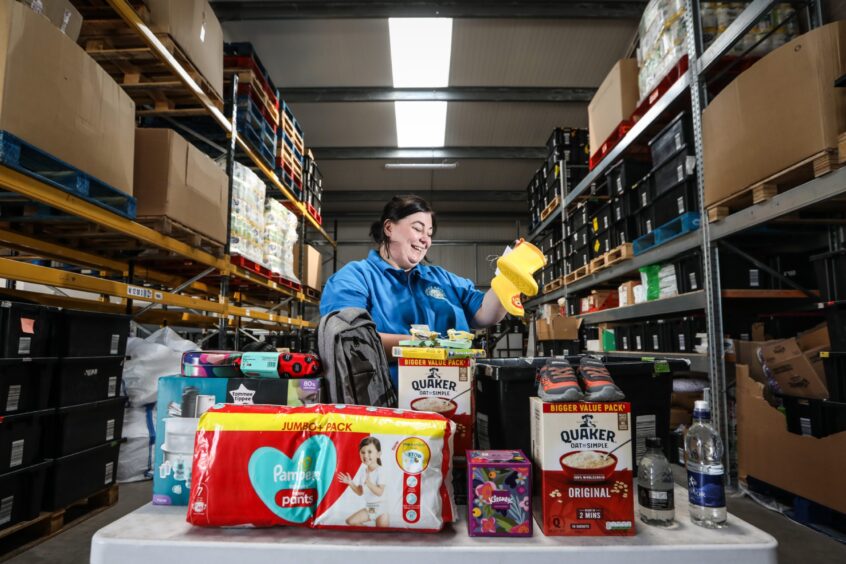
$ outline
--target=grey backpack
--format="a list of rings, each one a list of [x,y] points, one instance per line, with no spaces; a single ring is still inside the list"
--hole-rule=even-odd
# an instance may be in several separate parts
[[[397,407],[397,397],[390,379],[388,361],[375,325],[367,311],[359,308],[346,308],[321,317],[318,330],[318,348],[329,390],[330,403],[337,403],[387,407]]]

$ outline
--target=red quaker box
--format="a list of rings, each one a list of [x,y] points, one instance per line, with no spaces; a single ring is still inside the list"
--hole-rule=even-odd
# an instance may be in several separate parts
[[[546,536],[615,536],[635,534],[633,492],[633,470],[632,451],[628,444],[631,439],[631,406],[626,402],[591,403],[585,402],[547,403],[534,396],[530,401],[531,413],[532,456],[535,466],[535,479],[533,508],[537,522]]]
[[[439,413],[456,423],[454,453],[462,453],[473,448],[473,428],[475,420],[473,386],[473,359],[430,360],[426,359],[399,358],[398,388],[398,408]]]

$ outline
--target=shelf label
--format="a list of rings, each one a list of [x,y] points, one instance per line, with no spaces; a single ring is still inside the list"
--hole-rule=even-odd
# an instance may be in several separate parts
[[[153,292],[151,289],[133,286],[127,286],[127,296],[132,297],[147,299],[153,299]]]

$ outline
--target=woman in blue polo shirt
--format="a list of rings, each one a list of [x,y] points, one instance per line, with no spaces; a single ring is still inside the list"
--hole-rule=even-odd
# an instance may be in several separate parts
[[[496,295],[490,290],[484,293],[476,289],[470,280],[457,276],[440,267],[422,264],[436,229],[435,213],[424,199],[410,195],[393,197],[386,205],[380,220],[371,226],[370,235],[378,247],[371,251],[366,259],[349,263],[329,278],[323,291],[320,307],[321,316],[348,307],[366,308],[374,321],[389,359],[392,348],[408,337],[411,324],[424,324],[444,335],[448,329],[466,330],[487,327],[503,319],[506,312]],[[391,364],[392,381],[397,384],[396,364]]]

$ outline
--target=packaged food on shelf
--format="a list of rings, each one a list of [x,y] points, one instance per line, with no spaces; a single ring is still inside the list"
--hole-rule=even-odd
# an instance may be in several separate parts
[[[266,266],[264,262],[265,218],[265,204],[266,186],[252,170],[236,162],[233,168],[233,180],[230,243],[230,252],[241,256],[260,265]]]
[[[200,418],[197,433],[188,521],[198,526],[298,526],[344,530],[374,531],[381,530],[435,532],[457,517],[452,495],[452,436],[455,425],[437,413],[348,405],[322,405],[299,407],[219,405],[210,409]]]
[[[619,306],[621,307],[635,304],[635,288],[641,285],[641,281],[627,281],[620,285],[618,289],[618,296]]]
[[[298,221],[296,215],[285,207],[281,202],[273,198],[267,198],[264,210],[265,225],[264,232],[263,258],[266,265],[271,271],[289,280],[298,281],[294,265],[295,250],[298,237],[297,225]]]

